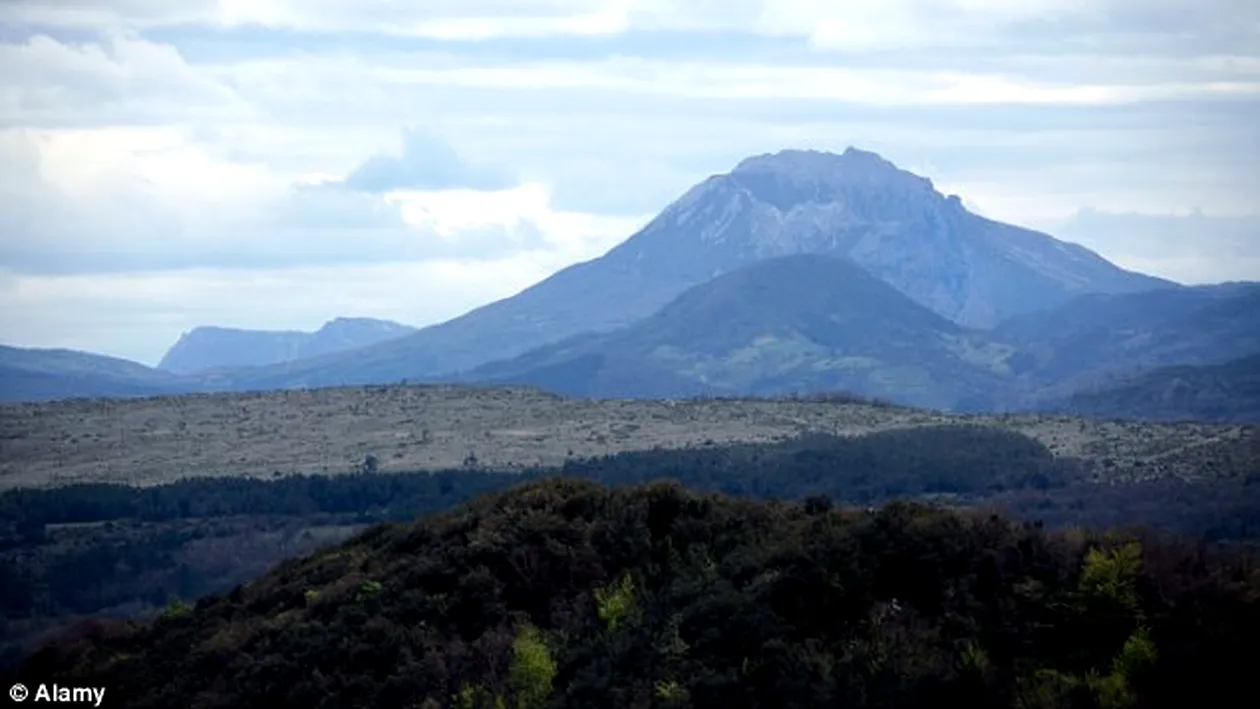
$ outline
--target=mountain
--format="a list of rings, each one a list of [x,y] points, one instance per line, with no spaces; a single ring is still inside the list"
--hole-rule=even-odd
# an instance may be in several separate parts
[[[1089,294],[1075,298],[1059,307],[1009,318],[993,330],[996,336],[1021,342],[1047,342],[1057,346],[1077,340],[1099,338],[1111,330],[1128,330],[1149,328],[1167,320],[1191,315],[1204,308],[1239,297],[1246,297],[1255,291],[1257,283],[1227,283],[1207,286],[1180,286],[1128,294]]]
[[[1109,388],[1140,372],[1173,365],[1211,366],[1260,352],[1260,283],[1232,283],[1212,286],[1181,287],[1136,294],[1084,296],[1057,309],[1013,318],[992,332],[994,339],[1008,344],[1020,352],[1009,360],[1015,373],[1027,379],[1023,389],[1036,392],[1035,400],[1058,400],[1082,389]],[[1032,399],[1019,402],[1021,406],[1036,403]]]
[[[155,619],[139,623],[95,619],[49,644],[2,681],[103,689],[105,706],[226,708],[437,707],[475,708],[786,707],[1233,707],[1253,689],[1254,662],[1246,649],[1260,631],[1260,577],[1246,555],[1178,539],[1106,531],[1058,533],[983,511],[950,510],[901,501],[869,510],[843,509],[821,495],[798,502],[767,502],[691,492],[669,482],[610,489],[579,480],[551,479],[476,499],[448,512],[401,524],[377,526],[345,542],[283,563],[261,578],[192,604],[174,601]]]
[[[605,258],[649,270],[673,263],[682,273],[707,279],[713,271],[726,271],[758,259],[794,253],[814,253],[848,257],[926,307],[961,324],[986,329],[1017,313],[1044,310],[1086,292],[1131,292],[1171,285],[1161,280],[1123,270],[1082,247],[1057,241],[1048,235],[996,222],[968,212],[957,197],[941,195],[928,179],[900,169],[877,154],[850,148],[842,154],[792,150],[745,159],[729,174],[712,177],[686,194],[639,234],[615,249]]]
[[[1078,392],[1055,408],[1073,414],[1112,418],[1159,420],[1185,420],[1251,423],[1260,423],[1260,353],[1216,365],[1163,367],[1134,378],[1122,384],[1092,391]]]
[[[910,405],[967,411],[1045,408],[1084,388],[1107,388],[1136,374],[1172,364],[1209,365],[1260,351],[1260,285],[1244,283],[1197,287],[1179,286],[1132,294],[1082,296],[1053,309],[1013,318],[994,330],[967,329],[932,312],[850,261],[813,254],[765,259],[688,290],[655,315],[612,333],[581,336],[452,376],[448,380],[527,384],[569,395],[607,397],[774,394],[841,390]]]
[[[365,318],[337,318],[326,323],[316,332],[286,331],[265,331],[211,327],[199,327],[182,335],[161,360],[157,368],[173,373],[186,375],[240,367],[255,367],[307,359],[357,349],[411,334],[416,328],[388,321]]]
[[[194,389],[196,385],[173,375],[128,360],[66,349],[31,349],[0,346],[0,402],[27,402],[74,398],[147,396],[175,393]]]
[[[172,373],[187,375],[227,368],[261,366],[294,360],[301,344],[310,338],[311,333],[295,331],[265,331],[202,326],[182,334],[160,360],[158,368]]]
[[[829,256],[798,254],[761,260],[689,289],[652,316],[612,333],[581,336],[505,362],[486,365],[459,376],[468,380],[535,385],[569,395],[609,397],[680,396],[700,393],[765,395],[812,391],[843,391],[926,407],[954,408],[999,385],[1009,350],[932,312],[852,262]]]
[[[873,153],[850,148],[842,154],[792,150],[745,159],[727,174],[713,176],[696,185],[633,236],[598,259],[570,266],[520,293],[402,338],[341,355],[265,368],[240,380],[240,387],[265,388],[373,383],[430,378],[504,359],[584,333],[611,331],[651,315],[687,289],[759,260],[802,252],[849,258],[922,305],[962,325],[989,327],[1015,314],[1051,308],[1085,292],[1126,293],[1171,286],[1169,282],[1120,269],[1087,249],[1055,240],[1048,235],[996,222],[968,212],[957,197],[941,195],[929,180],[900,169]]]
[[[1015,317],[993,330],[965,328],[928,309],[847,259],[809,253],[763,259],[686,290],[651,316],[615,331],[580,335],[509,358],[429,380],[460,383],[527,384],[558,393],[581,396],[630,398],[844,392],[918,406],[963,411],[1063,408],[1071,395],[1128,386],[1135,376],[1167,366],[1213,366],[1260,352],[1260,284],[1238,283],[1196,287],[1176,286],[1141,293],[1081,296],[1054,309]],[[241,389],[244,378],[269,369],[230,370],[183,378],[128,362],[74,352],[70,367],[63,353],[50,359],[41,351],[23,351],[27,361],[5,373],[5,394],[10,400],[146,394]],[[334,355],[293,365],[321,365],[340,356]],[[1216,397],[1212,390],[1181,396]]]

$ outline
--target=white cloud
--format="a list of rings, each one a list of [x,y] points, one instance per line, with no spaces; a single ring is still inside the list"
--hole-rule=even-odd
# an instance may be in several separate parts
[[[1174,0],[1030,0],[1026,2],[1008,2],[1004,0],[887,0],[875,4],[854,0],[826,3],[807,0],[767,0],[758,28],[766,32],[804,35],[817,49],[830,50],[991,48],[1013,53],[1029,48],[1064,53],[1098,48],[1116,55],[1137,50],[1155,56],[1170,48],[1198,47],[1210,51],[1221,51],[1227,43],[1246,52],[1258,35],[1254,25],[1260,17],[1260,6],[1228,0],[1202,0],[1198,4]]]
[[[778,34],[808,37],[813,46],[821,48],[839,48],[855,50],[904,47],[942,39],[946,35],[925,22],[919,5],[895,0],[876,3],[837,2],[831,3],[820,3],[807,0],[777,0],[766,3],[755,25],[757,29],[773,35]]]
[[[1050,221],[1046,226],[1054,233],[1095,249],[1124,266],[1141,271],[1156,273],[1183,283],[1196,284],[1235,280],[1260,280],[1260,215],[1209,216],[1197,208],[1171,210],[1165,205],[1143,211],[1114,211],[1078,210],[1067,218]]]
[[[604,35],[620,33],[627,28],[628,1],[576,2],[550,0],[528,3],[498,1],[469,3],[465,1],[429,0],[423,4],[383,1],[350,2],[321,0],[221,0],[214,21],[225,26],[258,25],[304,30],[374,31],[379,33],[449,40],[484,40],[507,37],[542,37],[558,35]]]
[[[513,189],[490,192],[473,190],[399,191],[391,194],[388,200],[400,207],[403,220],[414,228],[429,230],[443,238],[456,240],[464,233],[490,227],[498,227],[513,231],[532,227],[538,230],[542,241],[554,249],[562,251],[565,257],[591,257],[607,250],[642,226],[650,217],[610,217],[554,210],[550,204],[550,195],[546,187],[536,184],[525,184]]]
[[[189,22],[203,22],[213,18],[217,10],[218,0],[69,0],[50,2],[42,0],[9,0],[0,6],[0,20],[15,25],[47,26],[96,29],[101,28],[146,27]]]
[[[0,221],[6,227],[0,235],[0,254],[9,266],[56,270],[59,264],[81,264],[86,268],[99,261],[104,269],[118,257],[133,256],[140,262],[168,259],[218,238],[224,225],[246,220],[258,213],[267,198],[281,194],[283,188],[261,166],[233,165],[213,160],[195,147],[183,143],[177,130],[166,128],[106,128],[91,130],[57,131],[12,130],[0,133],[0,155],[25,156],[0,194]]]
[[[0,183],[0,200],[7,228],[0,240],[0,257],[9,265],[37,272],[74,272],[202,266],[275,268],[291,265],[349,262],[407,262],[439,257],[494,258],[543,247],[567,258],[591,256],[629,234],[638,221],[567,213],[552,209],[548,191],[539,184],[488,192],[462,190],[392,191],[379,195],[360,194],[336,183],[308,185],[287,181],[261,166],[215,161],[173,129],[99,129],[94,131],[0,132],[0,155],[11,155],[27,172]]]
[[[0,17],[16,23],[77,27],[150,28],[190,23],[230,28],[256,26],[306,31],[342,31],[367,32],[451,40],[483,40],[506,37],[541,37],[559,35],[607,35],[625,31],[632,2],[625,0],[535,0],[531,2],[500,0],[428,0],[418,3],[377,0],[196,0],[189,2],[171,2],[167,0],[123,0],[119,2],[77,2],[51,3],[38,0],[9,0]]]
[[[0,43],[0,125],[40,125],[72,123],[111,124],[183,121],[192,118],[202,122],[254,118],[251,108],[240,100],[229,86],[190,67],[174,47],[111,32],[100,41],[77,44],[59,41],[44,35],[35,35],[20,43]]]
[[[513,178],[504,170],[482,165],[476,165],[463,158],[442,138],[413,129],[404,130],[401,149],[398,154],[377,154],[370,157],[346,176],[344,183],[347,187],[360,191],[379,194],[399,189],[439,189],[468,188],[484,190],[500,190],[512,184]]]
[[[246,203],[274,196],[279,186],[264,166],[226,163],[214,160],[198,147],[188,143],[179,128],[159,127],[155,128],[104,128],[39,132],[19,131],[5,136],[17,140],[25,138],[34,142],[38,150],[41,177],[70,199],[117,198],[129,189],[144,189],[149,203],[160,204],[199,202],[216,206]]]
[[[739,61],[657,61],[625,56],[598,61],[519,61],[494,65],[438,67],[411,64],[403,66],[378,65],[358,67],[355,72],[375,86],[388,86],[401,91],[421,87],[456,87],[529,93],[544,90],[596,91],[629,95],[713,99],[803,100],[889,106],[1019,104],[1107,105],[1159,100],[1205,98],[1224,95],[1260,97],[1260,77],[1209,82],[1081,82],[1082,76],[1054,82],[993,74],[924,70],[849,68],[842,66],[756,64]],[[286,60],[265,60],[238,67],[246,75],[267,76],[273,82],[294,71],[311,72],[310,62],[290,63]],[[333,76],[347,71],[344,64],[328,68]]]
[[[967,175],[939,177],[933,181],[941,192],[959,194],[968,208],[990,218],[1037,228],[1043,228],[1057,234],[1056,226],[1098,195],[1097,189],[1087,183],[1073,187],[1071,181],[1073,170],[1063,170],[1064,174],[1049,176],[1057,188],[1040,191],[1029,189],[1026,182],[1021,182],[1022,172],[1017,170],[994,171],[988,179]],[[1242,201],[1239,194],[1227,194],[1208,184],[1207,189],[1176,191],[1153,190],[1148,185],[1117,185],[1107,192],[1107,209],[1143,214],[1158,214],[1170,209],[1189,210],[1198,203],[1217,215],[1245,214],[1250,205]],[[1104,234],[1096,234],[1094,245],[1108,241]]]
[[[1178,0],[897,0],[870,2],[863,0],[691,0],[685,4],[668,0],[427,0],[420,2],[381,0],[115,0],[110,2],[9,0],[0,7],[0,19],[13,24],[82,28],[147,29],[189,25],[224,28],[261,27],[295,31],[371,33],[452,41],[486,41],[505,38],[606,37],[633,31],[728,31],[806,39],[814,48],[846,51],[880,49],[1016,45],[1036,37],[1028,31],[1040,23],[1081,45],[1136,40],[1150,47],[1175,45],[1187,41],[1243,41],[1260,36],[1260,12],[1255,4],[1233,0],[1202,0],[1193,4]],[[1043,33],[1040,39],[1051,45],[1063,43]]]

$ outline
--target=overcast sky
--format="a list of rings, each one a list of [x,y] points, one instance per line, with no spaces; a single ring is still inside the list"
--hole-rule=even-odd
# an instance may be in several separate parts
[[[423,326],[515,292],[570,262],[598,256],[703,177],[731,169],[743,156],[786,148],[867,148],[929,178],[982,214],[1028,226],[1058,230],[1120,263],[1190,283],[1260,277],[1260,176],[1260,3],[1243,0],[422,0],[2,0],[0,18],[0,342],[87,349],[154,363],[181,332],[197,325],[313,329],[334,316],[378,316]],[[1101,212],[1064,222],[1083,207]]]

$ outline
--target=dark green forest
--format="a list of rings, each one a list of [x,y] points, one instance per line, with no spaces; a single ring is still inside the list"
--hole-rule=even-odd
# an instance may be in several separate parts
[[[559,478],[531,482],[410,523],[377,526],[341,545],[281,565],[259,580],[192,604],[174,604],[152,623],[95,621],[30,657],[19,673],[23,680],[107,687],[114,705],[133,707],[717,707],[1165,707],[1250,705],[1254,639],[1260,631],[1260,576],[1252,556],[1152,535],[1061,534],[978,510],[953,510],[900,500],[875,509],[841,508],[819,495],[796,504],[689,492],[672,481],[612,488],[581,480]]]
[[[376,523],[410,521],[417,516],[449,509],[482,494],[558,476],[619,487],[672,478],[692,490],[748,499],[809,500],[811,505],[878,505],[895,498],[928,500],[946,506],[999,512],[1055,529],[1145,527],[1215,546],[1247,544],[1260,533],[1260,477],[1251,455],[1222,456],[1211,477],[1196,481],[1159,480],[1098,485],[1078,461],[1054,458],[1039,442],[1015,433],[964,425],[907,429],[851,438],[813,436],[786,442],[639,452],[570,462],[562,468],[504,472],[467,469],[428,473],[363,473],[339,476],[287,476],[269,480],[205,478],[146,488],[105,485],[10,491],[0,497],[0,666],[12,667],[36,645],[84,618],[147,618],[211,594],[225,592],[262,575],[277,562],[328,547]]]

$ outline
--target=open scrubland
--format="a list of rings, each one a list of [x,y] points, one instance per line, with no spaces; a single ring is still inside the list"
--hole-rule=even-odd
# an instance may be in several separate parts
[[[783,440],[809,433],[855,435],[893,429],[956,422],[978,423],[1030,435],[1058,456],[1079,459],[1096,479],[1117,481],[1169,476],[1188,479],[1249,463],[1258,438],[1256,426],[1108,421],[1026,414],[963,416],[889,406],[841,397],[681,400],[570,400],[530,389],[404,386],[364,387],[22,404],[0,406],[0,489],[103,482],[148,485],[201,476],[273,477],[290,474],[338,474],[370,468],[382,471],[437,470],[464,467],[503,469],[556,466],[568,460],[635,450],[668,449]]]

